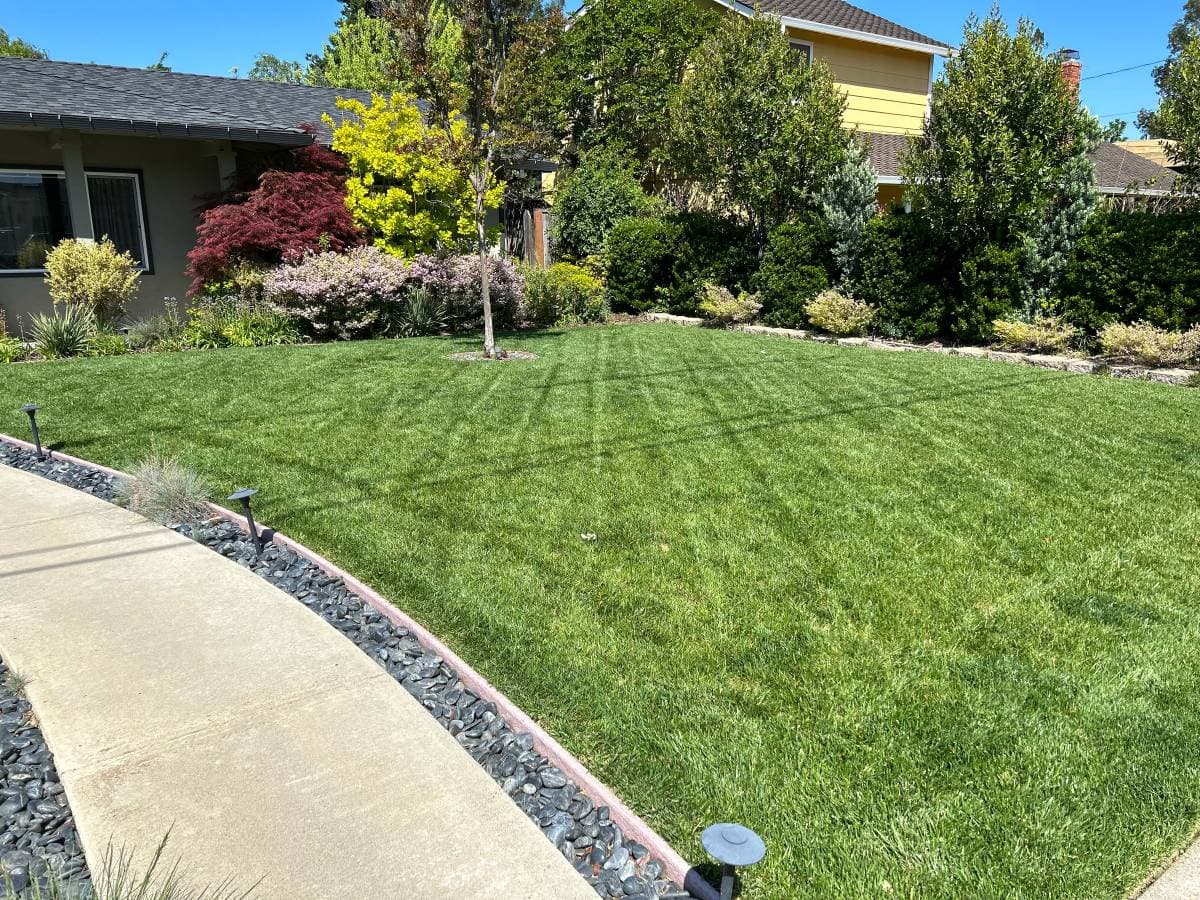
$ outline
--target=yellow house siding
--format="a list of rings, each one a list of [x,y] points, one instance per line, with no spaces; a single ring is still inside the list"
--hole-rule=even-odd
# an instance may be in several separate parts
[[[814,60],[823,61],[830,66],[836,82],[847,94],[846,124],[852,128],[869,131],[900,134],[917,133],[922,129],[927,107],[932,55],[920,52],[789,28],[788,37],[812,43]]]

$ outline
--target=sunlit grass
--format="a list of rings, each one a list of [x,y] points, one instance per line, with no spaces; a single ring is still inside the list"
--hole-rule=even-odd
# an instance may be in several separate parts
[[[454,363],[445,357],[473,341],[430,339],[113,358],[0,368],[0,429],[22,434],[21,402],[40,401],[43,439],[84,457],[127,468],[154,448],[205,474],[220,491],[251,484],[259,516],[348,568],[428,625],[551,731],[688,856],[700,862],[699,831],[712,820],[739,819],[764,834],[769,857],[746,876],[744,897],[1120,897],[1189,838],[1200,815],[1200,516],[1195,475],[1200,457],[1200,392],[922,354],[886,354],[706,330],[635,325],[511,336],[502,343],[540,354],[534,363]]]

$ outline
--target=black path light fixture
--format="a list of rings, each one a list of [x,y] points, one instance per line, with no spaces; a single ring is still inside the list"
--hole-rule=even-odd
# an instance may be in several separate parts
[[[256,489],[250,488],[242,488],[237,490],[228,497],[229,501],[239,501],[257,553],[261,555],[263,548],[263,541],[252,515],[250,498],[257,493]]]
[[[21,406],[21,411],[27,414],[30,421],[30,425],[33,441],[35,445],[37,458],[41,460],[45,458],[45,454],[42,447],[36,417],[37,412],[41,407],[35,403],[29,403]]]
[[[736,867],[746,867],[757,863],[765,856],[766,849],[763,840],[751,829],[736,823],[718,823],[708,827],[702,834],[702,844],[705,850],[722,865],[722,877],[720,893],[721,900],[733,900]]]

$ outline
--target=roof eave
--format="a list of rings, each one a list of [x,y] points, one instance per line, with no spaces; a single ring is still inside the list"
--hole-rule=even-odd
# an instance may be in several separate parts
[[[315,136],[302,130],[282,130],[241,126],[197,125],[146,120],[124,119],[17,111],[0,110],[0,128],[6,125],[19,127],[54,128],[112,134],[193,139],[224,139],[292,146],[304,146],[314,142]]]
[[[913,51],[943,57],[949,57],[955,54],[954,48],[941,45],[903,39],[787,16],[776,16],[784,26],[793,28]],[[738,0],[715,0],[720,4],[749,17],[754,16],[757,12],[754,7]]]

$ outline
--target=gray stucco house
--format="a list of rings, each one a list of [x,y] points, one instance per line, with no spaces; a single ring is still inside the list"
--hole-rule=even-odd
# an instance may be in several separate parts
[[[334,101],[341,95],[370,100],[362,92],[148,70],[19,58],[0,58],[0,302],[13,330],[19,318],[51,308],[40,268],[46,249],[64,237],[97,238],[105,234],[140,261],[145,273],[131,314],[157,309],[165,296],[183,299],[189,282],[185,276],[186,254],[193,244],[198,205],[232,182],[240,154],[271,147],[292,147],[330,139],[321,115],[341,116]]]

